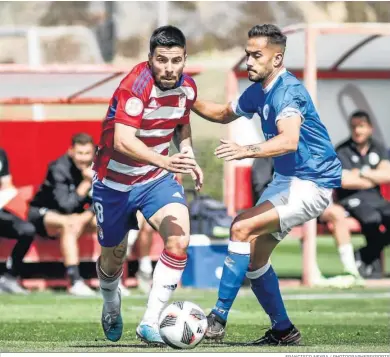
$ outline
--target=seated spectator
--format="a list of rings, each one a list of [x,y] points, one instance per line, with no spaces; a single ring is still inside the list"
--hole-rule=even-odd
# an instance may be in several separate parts
[[[357,111],[351,115],[350,121],[351,137],[346,141],[337,147],[337,153],[343,165],[343,177],[342,188],[337,190],[338,201],[349,213],[353,217],[358,220],[362,228],[362,233],[366,236],[367,245],[356,252],[355,257],[362,276],[375,278],[381,276],[380,255],[384,247],[390,243],[390,202],[385,200],[381,194],[379,185],[390,182],[390,165],[389,156],[384,145],[372,139],[373,129],[369,114],[362,111]],[[381,231],[381,225],[385,226],[385,231]]]
[[[333,232],[332,234],[335,240],[342,265],[345,274],[353,278],[351,281],[348,276],[340,276],[339,278],[331,280],[337,285],[339,281],[340,286],[348,287],[351,285],[364,285],[364,282],[359,272],[356,260],[355,259],[353,247],[351,239],[351,233],[348,226],[347,217],[348,215],[345,209],[340,205],[332,202],[319,218],[319,222],[331,223],[333,227]]]
[[[18,281],[23,260],[29,249],[35,234],[35,229],[32,224],[21,219],[12,213],[2,207],[8,202],[0,202],[0,235],[2,238],[15,239],[17,241],[6,263],[6,271],[4,275],[0,277],[0,293],[5,292],[19,294],[28,294],[28,291],[22,287]],[[9,170],[8,159],[5,151],[0,148],[0,193],[14,188]]]
[[[153,238],[154,229],[145,219],[139,211],[137,214],[138,224],[140,229],[137,238],[139,246],[138,253],[138,258],[139,266],[136,275],[138,282],[138,286],[143,293],[147,294],[150,292],[152,281],[152,277],[153,269],[151,260],[150,255]]]
[[[144,218],[141,212],[137,211],[137,217],[139,230],[130,230],[128,233],[128,253],[130,253],[137,241],[138,245],[138,269],[136,276],[138,283],[138,287],[143,293],[148,294],[151,289],[153,268],[150,255],[154,230],[148,222]],[[120,282],[120,288],[122,297],[126,297],[131,295],[130,291],[126,289],[122,282]]]
[[[338,204],[332,203],[319,218],[322,222],[328,222],[332,223],[334,228],[333,235],[337,245],[339,254],[345,273],[349,275],[351,279],[348,280],[348,285],[362,285],[362,279],[357,269],[351,240],[351,236],[346,219],[346,211]],[[255,159],[252,168],[252,185],[254,201],[257,202],[267,185],[271,182],[273,173],[273,163],[271,158],[258,158],[260,159]],[[315,284],[322,285],[326,285],[327,284],[320,271],[318,265],[316,265],[314,273],[315,277]],[[337,285],[341,285],[345,286],[346,283],[338,279],[332,281]]]
[[[78,239],[84,232],[96,232],[96,221],[92,207],[90,194],[94,172],[91,167],[94,154],[94,144],[91,135],[80,133],[73,136],[71,145],[66,154],[50,164],[45,180],[31,202],[29,212],[29,219],[34,225],[38,235],[54,239],[59,238],[61,251],[64,259],[64,263],[70,282],[69,294],[87,296],[95,295],[94,291],[85,284],[79,273],[79,262]]]

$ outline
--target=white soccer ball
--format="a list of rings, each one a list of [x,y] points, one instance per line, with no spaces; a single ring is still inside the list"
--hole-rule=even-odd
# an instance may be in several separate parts
[[[165,343],[169,346],[176,349],[192,349],[200,343],[204,337],[208,325],[206,316],[202,309],[194,303],[186,301],[177,301],[167,306],[160,315],[159,324],[159,328],[160,334]]]

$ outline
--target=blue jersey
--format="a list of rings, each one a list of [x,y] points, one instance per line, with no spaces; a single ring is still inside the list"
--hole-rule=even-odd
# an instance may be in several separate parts
[[[280,119],[286,120],[290,117],[298,115],[302,118],[299,141],[297,151],[273,158],[275,172],[285,176],[294,176],[304,180],[310,180],[322,187],[333,188],[341,186],[341,175],[342,167],[331,142],[327,130],[321,121],[309,94],[301,82],[293,74],[283,69],[270,85],[263,89],[260,83],[255,83],[246,89],[237,102],[232,105],[236,114],[250,118],[256,113],[260,116],[263,131],[266,141],[278,135],[277,122]]]

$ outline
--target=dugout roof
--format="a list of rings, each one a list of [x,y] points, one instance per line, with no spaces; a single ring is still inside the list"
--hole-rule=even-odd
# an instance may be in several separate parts
[[[110,65],[52,65],[32,66],[9,64],[2,64],[0,67],[0,104],[94,104],[106,104],[122,79],[131,69],[131,67],[118,67]],[[201,73],[203,69],[196,67],[187,67],[184,72],[191,75],[195,75]]]

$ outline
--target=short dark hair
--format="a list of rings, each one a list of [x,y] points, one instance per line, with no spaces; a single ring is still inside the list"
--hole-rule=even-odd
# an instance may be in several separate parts
[[[163,26],[156,29],[153,33],[150,39],[150,53],[153,54],[155,48],[159,46],[168,47],[180,47],[184,49],[186,48],[186,39],[184,35],[180,29],[174,26],[168,25],[167,26]]]
[[[77,133],[72,136],[72,146],[74,146],[77,144],[83,145],[90,144],[94,145],[93,139],[92,136],[86,133]]]
[[[361,110],[356,110],[358,111],[353,112],[350,117],[350,121],[352,121],[353,118],[361,118],[365,120],[369,125],[372,125],[371,119],[369,114],[365,111]]]
[[[267,37],[269,43],[278,45],[280,46],[284,49],[286,46],[287,38],[281,31],[278,27],[272,24],[265,24],[261,25],[256,25],[249,30],[248,35],[249,38],[260,37]]]

